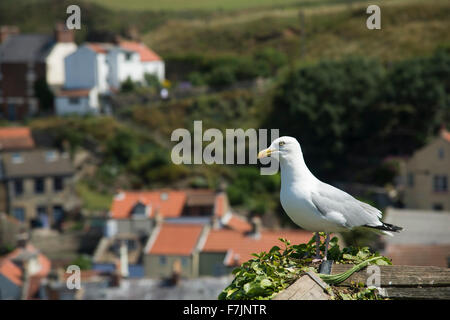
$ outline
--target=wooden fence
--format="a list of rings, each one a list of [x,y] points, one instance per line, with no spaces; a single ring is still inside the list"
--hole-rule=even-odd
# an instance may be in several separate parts
[[[380,270],[379,279],[379,295],[392,299],[450,299],[450,269],[437,267],[425,266],[379,266]],[[274,299],[277,300],[300,300],[323,299],[331,299],[330,293],[326,290],[327,286],[315,273],[307,273],[285,290],[279,293]],[[374,273],[368,272],[366,268],[355,273],[337,286],[340,287],[348,287],[353,283],[362,283],[366,286],[368,278]],[[347,271],[353,265],[334,264],[330,274],[337,274]]]

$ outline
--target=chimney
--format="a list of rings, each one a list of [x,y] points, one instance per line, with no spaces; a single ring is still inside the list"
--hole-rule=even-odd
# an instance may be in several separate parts
[[[175,260],[172,266],[172,272],[170,280],[171,284],[175,286],[176,285],[179,283],[181,275],[182,268],[181,266],[181,262],[178,258],[177,260]]]
[[[30,263],[29,259],[26,259],[23,263],[23,281],[21,291],[21,300],[26,300],[28,299],[28,295],[30,284]]]
[[[63,23],[57,23],[55,27],[54,35],[56,42],[61,43],[73,43],[74,41],[74,34],[73,30],[69,30]]]
[[[123,277],[127,277],[129,276],[128,261],[128,250],[125,239],[121,242],[120,251],[120,268],[121,276]]]
[[[160,211],[159,206],[155,208],[155,227],[160,226],[161,226],[164,221],[164,217],[162,215]]]
[[[251,225],[252,227],[251,236],[255,238],[259,239],[261,235],[261,224],[262,226],[261,218],[257,216],[255,216],[251,218]]]
[[[12,35],[19,34],[19,28],[15,26],[6,26],[6,25],[0,27],[0,43],[4,42],[8,37]]]
[[[220,221],[219,217],[218,217],[215,215],[213,215],[211,219],[211,227],[214,229],[219,229],[220,225]]]

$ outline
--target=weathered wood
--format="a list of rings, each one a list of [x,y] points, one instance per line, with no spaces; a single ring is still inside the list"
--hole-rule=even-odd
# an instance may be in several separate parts
[[[450,287],[424,287],[420,288],[406,287],[393,287],[389,288],[384,288],[381,290],[385,292],[380,292],[380,295],[393,299],[430,299],[434,300],[441,299],[447,300],[450,299]]]
[[[448,268],[433,267],[427,266],[380,266],[380,287],[443,287],[450,286],[450,269]],[[366,268],[356,273],[355,273],[346,280],[338,285],[341,286],[349,286],[353,282],[366,284],[367,278],[373,274],[367,272]],[[351,268],[353,265],[335,264],[332,269],[332,274],[336,274],[344,272]]]
[[[323,289],[329,286],[321,280],[321,279],[314,275],[305,274],[305,275],[301,277],[290,286],[275,296],[272,300],[330,300],[330,295]]]

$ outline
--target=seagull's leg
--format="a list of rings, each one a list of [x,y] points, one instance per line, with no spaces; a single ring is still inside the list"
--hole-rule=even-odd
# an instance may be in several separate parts
[[[313,262],[320,262],[322,259],[320,255],[320,237],[319,232],[317,232],[315,233],[316,245],[316,256],[314,257]]]
[[[325,247],[324,260],[327,260],[327,256],[329,243],[330,239],[330,234],[328,233],[326,233]]]

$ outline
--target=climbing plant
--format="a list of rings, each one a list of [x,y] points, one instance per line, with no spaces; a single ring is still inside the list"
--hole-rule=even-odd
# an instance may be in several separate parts
[[[272,247],[268,252],[255,253],[253,258],[232,271],[235,278],[219,295],[219,300],[242,300],[253,299],[264,300],[271,299],[279,292],[286,288],[307,271],[318,271],[319,264],[313,261],[316,250],[315,238],[313,236],[307,244],[292,245],[289,240],[280,238],[284,248],[277,246]],[[340,249],[337,238],[333,237],[330,242],[327,258],[339,264],[356,264],[353,268],[341,274],[333,275],[319,275],[324,281],[331,285],[344,281],[353,273],[370,264],[385,265],[390,265],[391,261],[387,258],[370,251],[368,247],[359,248],[351,247]],[[341,292],[332,288],[337,299],[374,299],[378,298],[376,291],[371,288],[365,288],[359,284],[355,284]],[[325,248],[322,242],[320,248],[323,253]]]

